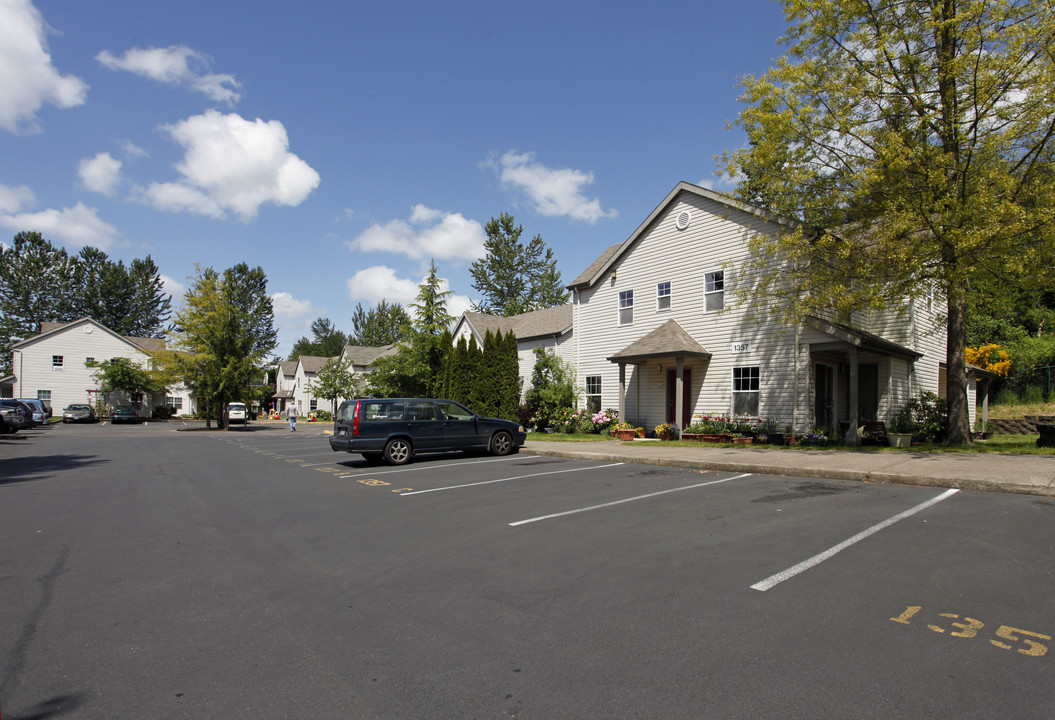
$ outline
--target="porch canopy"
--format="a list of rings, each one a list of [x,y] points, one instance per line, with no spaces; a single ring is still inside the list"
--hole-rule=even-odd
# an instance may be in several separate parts
[[[619,417],[621,422],[625,422],[626,386],[625,365],[642,365],[654,360],[673,359],[676,367],[675,410],[675,418],[681,418],[683,414],[683,385],[684,363],[686,358],[710,359],[712,355],[695,340],[675,320],[669,320],[658,328],[652,331],[614,355],[608,357],[607,361],[619,364]]]
[[[846,439],[855,444],[859,441],[857,434],[857,423],[860,413],[859,389],[860,385],[859,356],[862,351],[890,357],[898,357],[913,363],[925,356],[921,353],[871,333],[854,328],[847,325],[812,316],[806,319],[805,326],[821,331],[831,338],[827,341],[810,343],[811,355],[815,353],[836,353],[844,358],[849,369],[849,379],[847,390],[849,428]]]

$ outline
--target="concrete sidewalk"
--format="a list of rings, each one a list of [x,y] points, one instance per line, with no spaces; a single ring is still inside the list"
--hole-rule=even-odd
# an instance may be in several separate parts
[[[702,446],[698,448],[663,444],[653,441],[633,441],[559,442],[536,440],[530,434],[522,452],[546,456],[566,457],[608,462],[626,462],[758,474],[787,475],[1018,493],[1055,497],[1055,455],[1010,455],[979,453],[932,453],[871,449],[786,449],[747,446],[731,447]]]

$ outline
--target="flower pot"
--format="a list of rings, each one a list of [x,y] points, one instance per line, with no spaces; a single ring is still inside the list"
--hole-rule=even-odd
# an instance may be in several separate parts
[[[664,432],[659,434],[659,439],[663,441],[671,441],[677,439],[676,434],[671,432]]]
[[[633,429],[629,429],[627,430],[613,430],[612,433],[618,441],[633,441],[637,436],[637,431]]]
[[[702,434],[696,433],[683,433],[680,439],[687,441],[699,441],[706,436]]]
[[[888,432],[887,435],[889,446],[899,448],[907,448],[911,446],[912,434],[910,433],[892,433]]]
[[[733,444],[753,444],[754,438],[750,436],[743,436],[741,437],[734,437],[730,439]]]

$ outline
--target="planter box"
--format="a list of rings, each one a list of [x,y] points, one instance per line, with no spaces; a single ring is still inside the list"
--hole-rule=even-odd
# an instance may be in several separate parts
[[[630,429],[626,430],[616,430],[612,431],[613,436],[618,440],[623,441],[633,441],[638,435],[638,431],[634,429]]]
[[[683,433],[680,439],[687,441],[701,441],[705,436],[705,435],[697,433]]]
[[[903,448],[911,447],[912,435],[911,433],[892,433],[888,432],[887,436],[888,442],[890,447]]]

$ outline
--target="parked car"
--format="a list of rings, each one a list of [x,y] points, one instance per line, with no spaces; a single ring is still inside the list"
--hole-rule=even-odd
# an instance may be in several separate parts
[[[0,405],[0,434],[13,434],[18,432],[22,426],[22,413],[20,409],[14,406]]]
[[[417,453],[458,450],[487,451],[495,455],[515,454],[527,439],[524,426],[512,421],[481,416],[457,402],[442,399],[402,398],[362,398],[342,402],[335,417],[333,433],[329,440],[332,450],[359,453],[369,462],[384,461],[392,465],[405,464]]]
[[[94,408],[88,404],[71,404],[64,409],[62,423],[97,422],[97,417]]]
[[[240,402],[233,402],[228,404],[228,424],[247,424],[247,409],[245,404]]]
[[[0,406],[13,409],[15,410],[20,421],[19,429],[28,429],[34,426],[32,409],[27,405],[19,400],[9,399],[0,399]]]
[[[32,417],[34,425],[41,425],[49,422],[51,417],[50,413],[50,409],[45,406],[42,401],[36,399],[18,398],[17,401],[31,407]]]
[[[125,422],[138,423],[140,420],[137,410],[133,407],[128,405],[116,406],[111,410],[110,417],[111,424],[116,424],[120,422]]]

